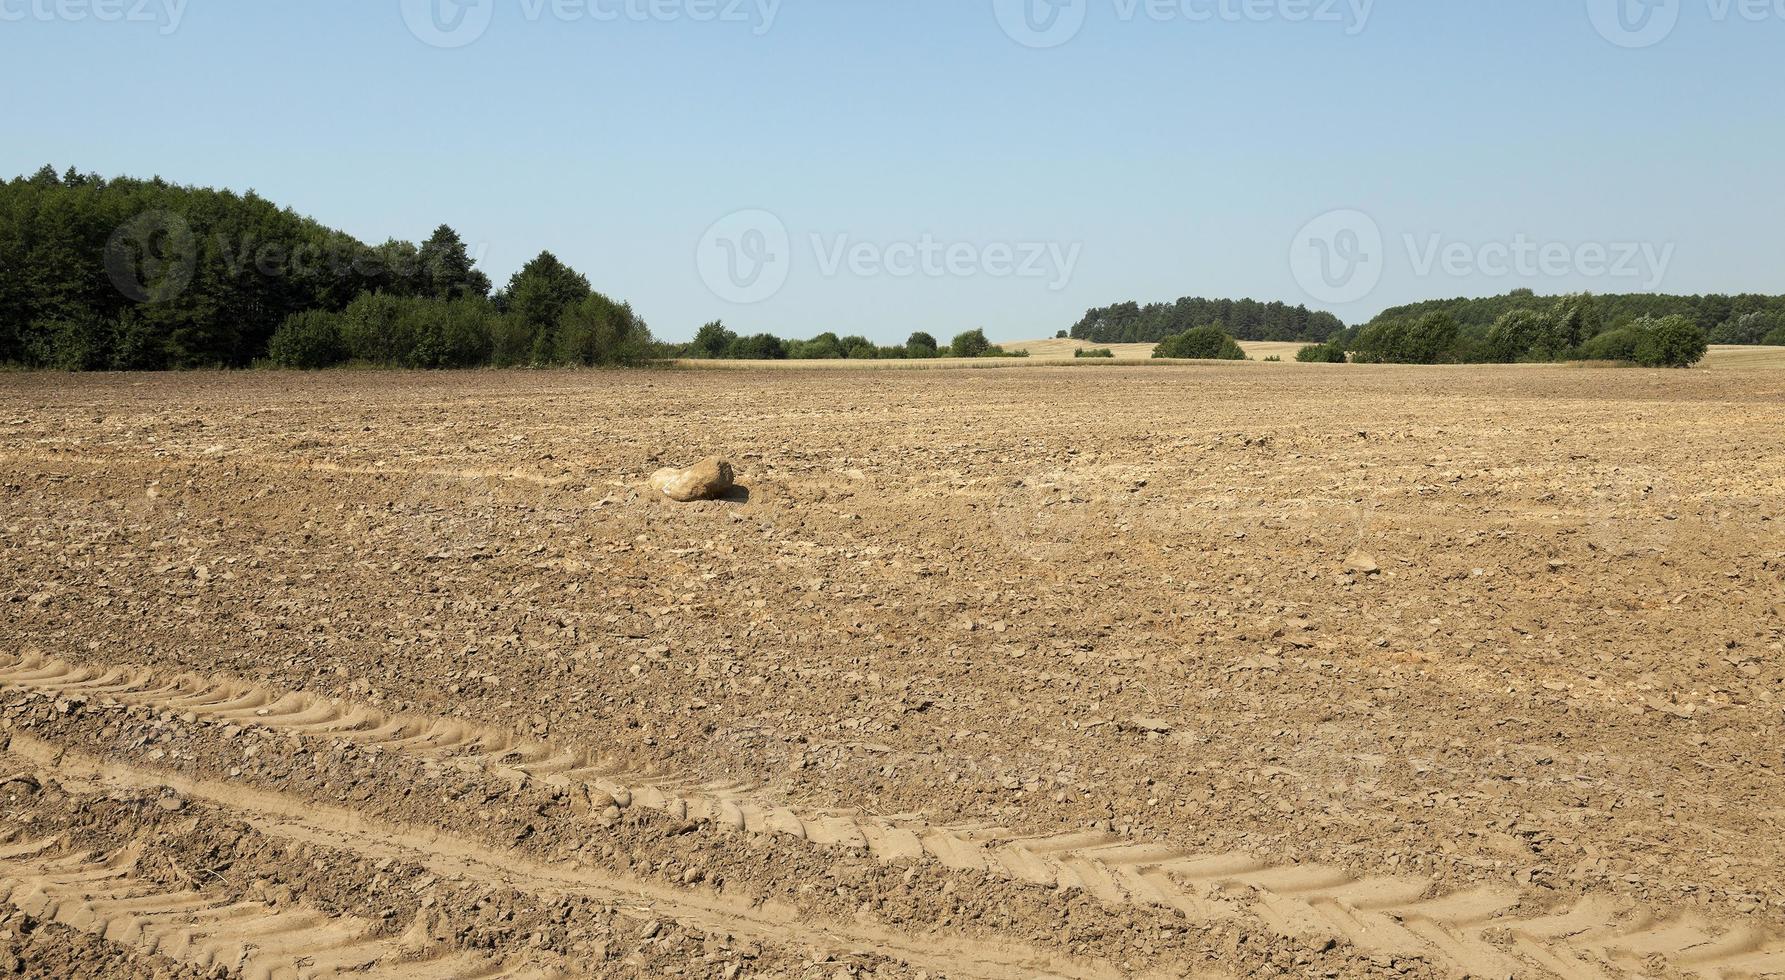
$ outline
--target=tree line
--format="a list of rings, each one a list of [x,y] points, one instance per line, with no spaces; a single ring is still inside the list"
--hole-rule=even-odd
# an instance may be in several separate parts
[[[662,345],[666,356],[690,359],[777,360],[809,360],[832,359],[864,360],[1003,357],[1027,357],[1027,352],[1009,352],[989,341],[982,328],[960,333],[945,347],[931,333],[915,331],[903,345],[877,345],[862,336],[839,336],[833,332],[826,332],[807,340],[784,340],[771,334],[740,335],[724,326],[723,321],[714,321],[703,326],[690,343],[683,345]]]
[[[1241,341],[1299,341],[1322,342],[1345,329],[1345,324],[1332,314],[1272,301],[1209,299],[1188,296],[1171,303],[1141,304],[1131,301],[1088,311],[1069,331],[1070,338],[1097,343],[1157,343],[1196,328],[1220,323],[1227,334]]]
[[[1606,329],[1624,328],[1646,317],[1655,321],[1674,316],[1685,316],[1705,332],[1709,344],[1758,344],[1785,345],[1785,297],[1754,294],[1667,295],[1669,294],[1595,294],[1592,305],[1598,323]],[[1389,322],[1415,322],[1429,314],[1446,314],[1464,335],[1483,335],[1510,313],[1551,308],[1569,298],[1564,296],[1539,297],[1530,289],[1519,289],[1499,296],[1428,301],[1387,309],[1366,326]]]
[[[587,279],[544,251],[496,291],[457,232],[443,224],[419,244],[394,239],[373,247],[250,193],[184,186],[157,179],[108,178],[47,167],[0,187],[0,362],[43,368],[142,370],[247,366],[263,361],[289,367],[325,367],[349,361],[404,367],[465,367],[483,365],[634,363],[657,354],[647,326],[627,305],[595,292]]]
[[[1426,364],[1555,362],[1581,360],[1619,361],[1654,367],[1687,367],[1700,361],[1708,351],[1710,334],[1692,314],[1650,312],[1669,308],[1664,302],[1634,313],[1630,304],[1611,303],[1589,294],[1564,296],[1547,302],[1527,293],[1498,298],[1491,303],[1468,300],[1468,318],[1461,318],[1444,304],[1418,304],[1384,313],[1349,337],[1303,350],[1302,360],[1342,360],[1346,348],[1352,362]],[[1481,309],[1501,309],[1493,321],[1482,323]]]

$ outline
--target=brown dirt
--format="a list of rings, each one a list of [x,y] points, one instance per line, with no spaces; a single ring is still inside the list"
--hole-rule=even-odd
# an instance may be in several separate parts
[[[63,977],[201,972],[701,976],[1729,976],[1785,973],[1785,754],[1785,374],[1548,368],[1277,370],[1232,366],[850,373],[834,371],[0,377],[0,637],[0,779],[0,875],[18,969]],[[680,506],[648,492],[648,474],[718,453],[733,459],[746,494]]]

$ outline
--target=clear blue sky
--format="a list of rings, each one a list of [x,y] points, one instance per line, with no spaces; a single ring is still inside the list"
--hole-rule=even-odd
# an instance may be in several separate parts
[[[760,0],[702,0],[591,0],[602,21],[584,3],[496,0],[487,29],[462,48],[432,47],[411,30],[400,0],[117,0],[125,19],[100,21],[89,0],[0,0],[0,75],[9,94],[0,170],[26,174],[44,163],[257,191],[367,241],[422,237],[445,221],[481,250],[481,266],[500,283],[541,247],[553,250],[609,294],[632,302],[661,338],[683,339],[715,316],[738,330],[805,337],[826,329],[898,342],[916,328],[942,336],[981,325],[997,340],[1052,335],[1094,305],[1199,295],[1303,301],[1357,322],[1396,302],[1508,290],[1785,292],[1784,10],[1749,19],[1720,0],[1671,0],[1678,25],[1649,47],[1623,48],[1596,31],[1588,0],[1379,0],[1361,23],[1347,1],[1332,6],[1334,20],[1291,21],[1327,0],[1188,0],[1190,11],[1126,0],[1082,0],[1052,13],[1084,23],[1064,44],[1029,48],[1002,29],[996,0],[781,0],[768,24]],[[787,282],[757,303],[732,303],[711,289],[700,258],[709,226],[741,208],[771,212],[788,232]],[[1381,233],[1380,282],[1360,296],[1308,287],[1291,258],[1303,225],[1334,208],[1361,211]],[[1568,250],[1552,267],[1500,275],[1494,247],[1524,241]],[[1039,256],[1036,277],[999,274],[997,245],[1010,245],[1020,263],[1030,242],[1077,257],[1067,277]],[[958,266],[898,275],[900,242],[969,248]],[[1619,277],[1597,267],[1593,244],[1668,256],[1662,269],[1636,252]],[[861,265],[827,267],[838,242],[868,248]],[[1465,254],[1424,265],[1434,243]]]

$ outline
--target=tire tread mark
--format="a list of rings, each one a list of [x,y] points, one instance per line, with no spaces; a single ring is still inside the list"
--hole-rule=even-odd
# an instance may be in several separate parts
[[[34,917],[55,922],[145,954],[157,954],[207,970],[219,969],[248,978],[349,976],[371,980],[442,980],[507,977],[543,980],[544,974],[526,969],[511,973],[489,959],[455,951],[419,959],[395,937],[377,937],[370,922],[351,917],[333,917],[308,907],[277,907],[254,901],[231,903],[190,890],[168,892],[134,875],[134,849],[105,857],[83,854],[50,856],[58,843],[52,838],[0,852],[0,902]]]
[[[167,679],[144,667],[84,668],[32,653],[0,665],[0,685],[192,713],[206,719],[332,739],[430,760],[461,760],[516,779],[532,778],[630,798],[634,805],[753,833],[791,837],[857,851],[887,863],[932,860],[952,869],[985,873],[1049,887],[1077,888],[1110,905],[1142,904],[1176,909],[1195,921],[1214,922],[1249,911],[1284,935],[1328,935],[1372,952],[1425,957],[1466,976],[1550,975],[1591,980],[1617,974],[1648,956],[1661,955],[1682,972],[1704,977],[1785,975],[1785,941],[1767,930],[1692,919],[1655,920],[1602,898],[1586,897],[1559,912],[1520,913],[1520,896],[1504,889],[1476,888],[1428,897],[1429,880],[1404,876],[1354,876],[1343,869],[1315,864],[1271,864],[1242,853],[1194,854],[1087,831],[1035,838],[984,825],[935,825],[916,818],[828,812],[804,813],[757,798],[749,785],[623,771],[582,750],[526,739],[458,720],[394,715],[310,694],[280,694],[239,682],[184,675]],[[29,857],[0,847],[0,862]]]

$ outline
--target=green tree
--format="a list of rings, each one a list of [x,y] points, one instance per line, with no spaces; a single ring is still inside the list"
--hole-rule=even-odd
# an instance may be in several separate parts
[[[1584,343],[1578,351],[1584,360],[1599,361],[1635,361],[1637,349],[1642,339],[1641,331],[1633,327],[1623,327],[1601,332]]]
[[[780,360],[788,358],[788,354],[784,344],[780,339],[770,334],[760,334],[736,338],[725,353],[726,358],[744,360]]]
[[[588,279],[563,263],[551,252],[543,251],[514,274],[503,293],[498,296],[498,308],[521,324],[532,339],[531,345],[535,361],[548,361],[556,351],[555,328],[566,311],[589,296],[592,290]]]
[[[477,270],[465,244],[457,232],[448,225],[442,223],[420,247],[417,254],[422,295],[438,299],[451,299],[467,296],[487,297],[492,285],[488,277]]]
[[[1505,313],[1490,329],[1486,337],[1487,355],[1491,360],[1501,363],[1514,363],[1527,358],[1537,351],[1543,351],[1547,360],[1555,356],[1548,350],[1554,339],[1553,327],[1549,318],[1534,310],[1522,309]]]
[[[691,343],[688,356],[699,359],[715,359],[724,357],[738,338],[736,333],[724,327],[722,321],[715,320],[702,326]]]
[[[1156,347],[1152,356],[1156,359],[1241,360],[1247,360],[1245,352],[1218,323],[1195,328],[1167,338]]]
[[[1640,337],[1635,350],[1636,362],[1647,367],[1687,368],[1701,361],[1708,351],[1708,343],[1705,330],[1693,319],[1682,315],[1675,315],[1656,320],[1643,321],[1637,328]]]
[[[806,341],[798,341],[788,345],[788,354],[790,358],[801,359],[841,359],[847,355],[836,333],[826,332]]]
[[[992,346],[982,328],[964,332],[955,337],[950,348],[951,355],[958,358],[976,358],[984,356],[992,351]]]
[[[1323,344],[1306,346],[1300,349],[1296,356],[1297,361],[1307,363],[1347,363],[1347,354],[1343,343],[1335,340]]]
[[[932,358],[938,356],[939,348],[935,337],[926,332],[919,331],[912,333],[905,345],[907,356],[911,358]]]
[[[653,341],[648,327],[627,304],[617,302],[597,292],[592,293],[566,310],[555,327],[557,358],[561,363],[588,366],[628,366],[643,363],[651,356]]]
[[[1584,293],[1561,297],[1549,316],[1553,326],[1555,341],[1562,349],[1577,347],[1604,329],[1603,318],[1598,304],[1592,294]]]
[[[1771,311],[1754,311],[1736,315],[1725,321],[1709,334],[1710,344],[1727,344],[1750,345],[1763,343],[1769,335],[1785,329],[1785,312]]]
[[[320,310],[309,310],[292,315],[272,336],[269,346],[269,360],[278,367],[309,370],[332,367],[342,363],[348,355],[341,334],[342,315]]]
[[[1448,359],[1458,339],[1459,329],[1455,321],[1448,314],[1437,313],[1421,317],[1406,334],[1406,363],[1437,364]]]

